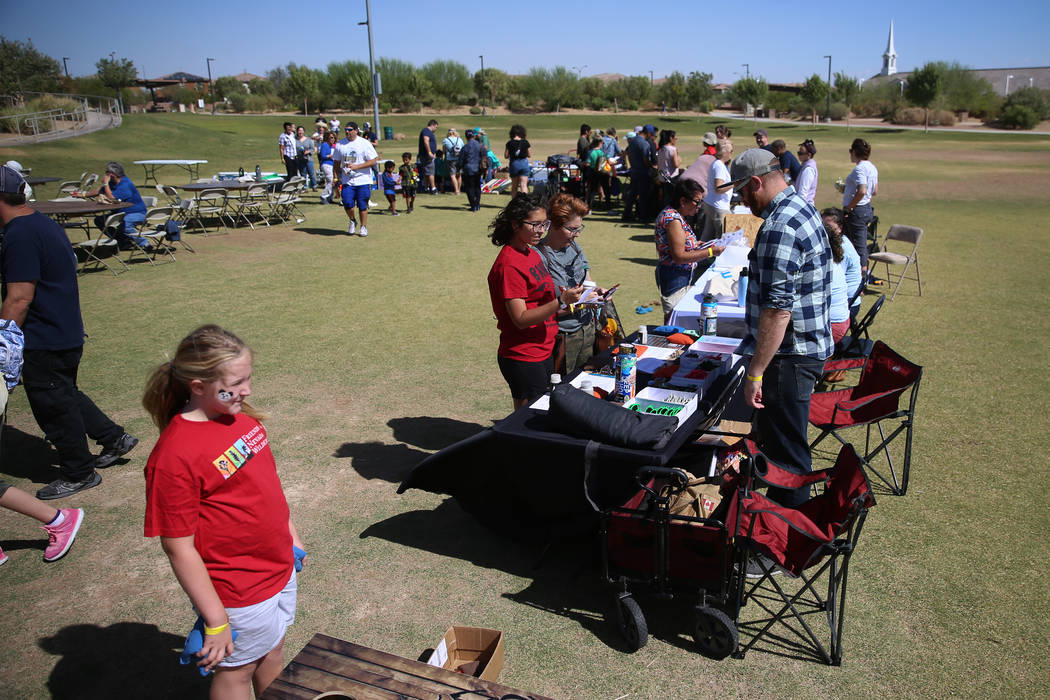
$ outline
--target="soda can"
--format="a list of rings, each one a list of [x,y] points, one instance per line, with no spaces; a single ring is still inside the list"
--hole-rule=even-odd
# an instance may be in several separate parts
[[[616,376],[616,400],[625,402],[633,398],[636,392],[637,364],[637,355],[635,346],[630,343],[621,343],[619,347]]]

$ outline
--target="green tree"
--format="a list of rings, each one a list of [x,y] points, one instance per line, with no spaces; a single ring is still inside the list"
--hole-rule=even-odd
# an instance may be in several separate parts
[[[421,96],[415,93],[415,76],[419,73],[419,69],[409,62],[394,58],[383,57],[376,61],[376,70],[381,76],[381,80],[383,93],[380,97],[381,107],[389,109],[393,107],[401,108],[407,104],[408,109],[413,109],[417,107]],[[367,79],[367,68],[363,68],[366,81]],[[406,101],[406,91],[412,93]]]
[[[905,94],[908,100],[918,106],[923,107],[925,112],[924,127],[924,133],[928,132],[929,114],[929,108],[937,100],[941,93],[943,84],[943,74],[940,66],[936,63],[930,62],[911,74],[905,87]]]
[[[222,100],[234,94],[247,94],[247,90],[244,84],[232,76],[222,76],[215,80],[213,86],[213,93],[217,99]]]
[[[984,118],[993,114],[998,110],[1000,99],[990,81],[973,73],[971,69],[961,65],[957,62],[948,63],[940,62],[939,66],[943,77],[943,106],[954,112],[966,111],[976,116]]]
[[[135,83],[137,72],[132,62],[128,59],[102,58],[96,62],[97,74],[102,83],[116,91],[118,99],[123,104],[123,88]]]
[[[836,101],[840,102],[846,106],[847,132],[850,128],[850,115],[852,108],[856,103],[860,93],[860,85],[856,79],[841,72],[836,72],[834,78],[834,89],[833,96]]]
[[[0,94],[13,94],[20,91],[53,92],[58,90],[61,76],[59,63],[54,59],[37,51],[31,42],[24,43],[0,37]]]
[[[680,106],[687,94],[687,85],[685,77],[679,71],[675,71],[668,75],[664,80],[660,87],[660,97],[662,101],[673,106],[676,111],[680,110]]]
[[[710,103],[714,97],[714,90],[712,84],[713,75],[709,73],[693,71],[689,75],[686,82],[686,97],[689,103],[699,111],[702,103]]]
[[[491,106],[504,103],[513,91],[513,81],[507,73],[498,69],[486,67],[483,76],[480,70],[474,74],[473,79],[474,88],[479,97],[484,96],[486,103]]]
[[[1045,119],[1050,118],[1050,101],[1048,98],[1047,92],[1034,87],[1025,87],[1012,92],[1006,99],[1004,107],[1019,106],[1027,107],[1040,119]]]
[[[472,91],[471,75],[467,67],[458,62],[449,60],[436,60],[422,66],[420,71],[429,83],[433,92],[433,96],[442,98],[453,104],[459,104],[465,101],[466,96]]]
[[[763,78],[747,77],[736,82],[731,89],[731,101],[740,109],[746,113],[747,105],[755,107],[755,120],[757,124],[757,110],[765,101],[769,92],[768,84]]]
[[[282,66],[278,66],[267,72],[266,77],[273,89],[274,94],[280,95],[284,83],[288,77],[288,72]]]
[[[303,115],[308,114],[308,103],[318,96],[319,79],[318,72],[306,66],[300,66],[290,62],[286,69],[288,75],[278,92],[282,99],[297,105],[301,102],[303,106]]]
[[[248,82],[248,91],[253,95],[275,95],[275,90],[273,85],[268,79],[262,78],[254,78]]]
[[[800,91],[800,96],[811,112],[812,118],[812,123],[817,124],[817,112],[819,107],[825,104],[829,94],[829,85],[818,74],[814,73],[805,82]]]
[[[606,87],[608,99],[616,104],[619,109],[637,109],[644,106],[651,99],[652,87],[649,76],[631,76],[626,78],[621,78],[611,82]]]
[[[327,67],[328,84],[339,100],[343,102],[352,109],[360,109],[367,105],[371,97],[371,88],[369,68],[366,64],[358,61],[331,62]],[[390,93],[384,85],[384,92]]]

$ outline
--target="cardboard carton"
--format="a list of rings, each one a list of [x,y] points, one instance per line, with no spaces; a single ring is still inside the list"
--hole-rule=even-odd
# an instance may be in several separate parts
[[[428,663],[454,672],[465,666],[464,671],[483,680],[497,681],[504,665],[504,651],[502,631],[474,627],[454,626],[449,628],[429,659]]]

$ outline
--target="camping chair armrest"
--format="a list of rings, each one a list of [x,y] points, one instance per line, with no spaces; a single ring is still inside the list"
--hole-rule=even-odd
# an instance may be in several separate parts
[[[893,389],[866,396],[860,399],[838,402],[835,406],[836,412],[840,410],[849,413],[872,402],[886,397],[902,391],[898,388]]]
[[[866,363],[868,358],[864,357],[856,357],[852,358],[848,358],[829,360],[825,362],[824,373],[840,370],[846,370],[860,368]]]
[[[833,541],[805,515],[800,510],[783,506],[758,493],[753,493],[743,502],[743,511],[752,516],[752,526],[756,518],[774,517],[780,519],[793,530],[813,540],[828,544]]]
[[[756,456],[755,461],[756,463],[752,471],[755,477],[769,486],[784,488],[802,488],[819,482],[826,481],[833,469],[829,469],[801,474],[787,470],[769,461],[764,454],[760,459]],[[759,464],[765,464],[764,470],[759,468]]]

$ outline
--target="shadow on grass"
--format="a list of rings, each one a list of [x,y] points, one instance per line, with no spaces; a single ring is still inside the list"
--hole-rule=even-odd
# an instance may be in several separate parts
[[[343,443],[334,453],[335,458],[350,458],[354,469],[365,479],[379,478],[395,483],[403,481],[417,464],[430,455],[426,450],[439,450],[454,444],[484,430],[485,426],[446,418],[421,416],[415,417],[394,418],[388,421],[394,436],[401,444],[386,444],[377,442],[359,443]]]
[[[3,430],[2,443],[2,461],[5,473],[15,477],[28,479],[37,483],[46,484],[60,476],[55,466],[58,462],[57,453],[49,443],[40,436],[28,434],[10,425],[4,425]]]
[[[620,259],[627,262],[631,262],[642,265],[655,268],[659,261],[655,258],[641,258],[621,257]]]
[[[326,236],[332,237],[337,236],[348,236],[348,234],[345,227],[341,228],[314,228],[300,227],[293,230],[311,235]]]
[[[650,235],[642,234],[633,235],[628,238],[629,241],[640,242],[653,242],[653,235],[649,234]]]
[[[67,626],[50,637],[41,638],[38,643],[42,650],[60,657],[47,682],[52,697],[58,700],[78,699],[206,697],[211,682],[192,667],[179,665],[177,658],[185,637],[160,631],[155,625],[131,622],[121,622],[105,627],[85,624]]]

